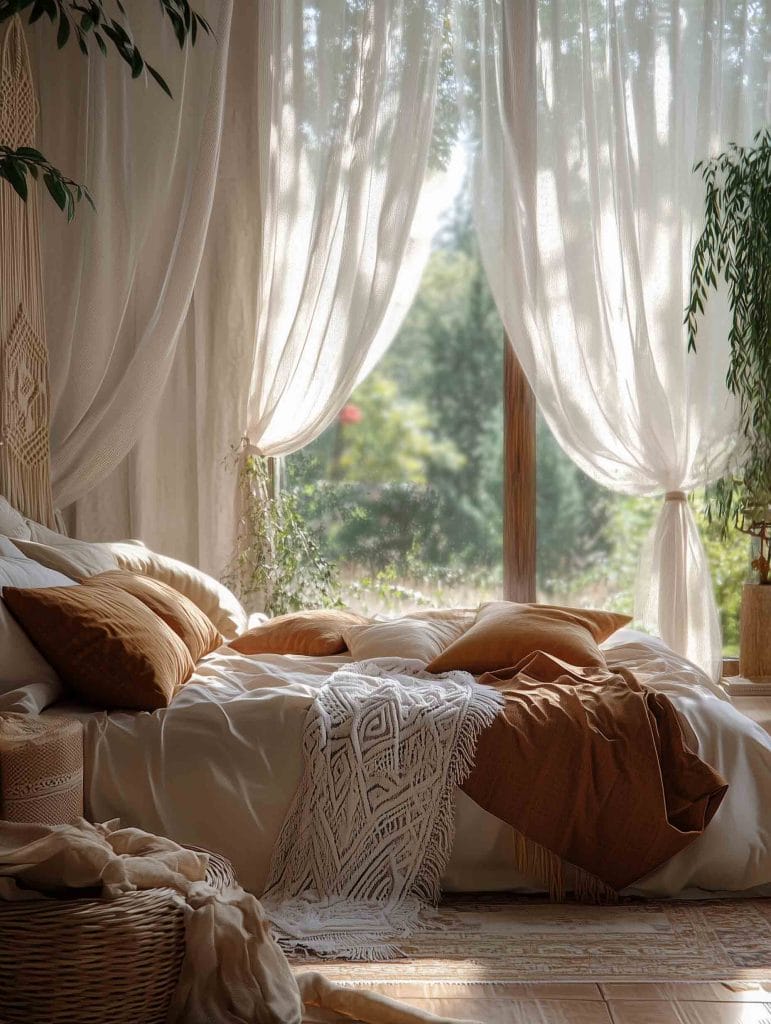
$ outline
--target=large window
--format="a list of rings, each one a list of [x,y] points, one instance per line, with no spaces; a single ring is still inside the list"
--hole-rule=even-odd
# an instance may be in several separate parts
[[[285,485],[297,496],[301,512],[319,540],[323,554],[338,566],[342,601],[367,613],[394,612],[422,605],[471,605],[503,596],[503,523],[506,486],[517,489],[517,479],[505,485],[503,469],[504,403],[504,335],[474,242],[468,189],[465,183],[442,220],[416,299],[388,353],[367,380],[358,387],[334,424],[308,448],[286,459]],[[589,479],[560,449],[540,415],[535,422],[537,449],[537,598],[552,603],[609,607],[632,614],[637,567],[642,544],[653,523],[661,499],[640,499],[610,492]],[[696,494],[693,504],[712,564],[727,654],[737,653],[739,599],[748,564],[747,539],[736,533],[725,543],[701,514],[702,498]]]
[[[370,377],[356,390],[336,421],[314,444],[286,461],[287,485],[298,495],[303,512],[322,539],[324,553],[340,566],[345,602],[374,613],[419,604],[472,604],[501,595],[503,392],[503,332],[475,247],[467,187],[462,187],[454,205],[443,218],[416,299],[388,353]]]

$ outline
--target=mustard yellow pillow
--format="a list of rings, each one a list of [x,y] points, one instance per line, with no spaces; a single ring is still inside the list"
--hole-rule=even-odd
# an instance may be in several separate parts
[[[542,651],[574,666],[581,667],[605,666],[605,658],[597,645],[630,621],[630,617],[610,612],[501,601],[487,603],[481,607],[473,625],[427,666],[427,672],[438,673],[454,670],[465,670],[477,675],[513,666],[535,651]]]
[[[83,586],[113,586],[137,598],[166,623],[180,638],[188,649],[194,664],[221,645],[224,639],[211,621],[193,602],[167,584],[127,570],[117,569],[86,578],[80,581]]]
[[[3,600],[35,646],[56,671],[64,684],[82,699],[105,710],[117,708],[151,710],[167,706],[176,692],[191,676],[194,665],[187,647],[172,629],[140,600],[110,584],[38,588],[3,588]]]
[[[279,616],[255,627],[230,642],[229,646],[244,654],[274,653],[279,654],[296,654],[321,657],[344,653],[347,649],[343,634],[344,630],[351,626],[363,624],[370,621],[359,614],[339,609],[322,609],[302,611]]]

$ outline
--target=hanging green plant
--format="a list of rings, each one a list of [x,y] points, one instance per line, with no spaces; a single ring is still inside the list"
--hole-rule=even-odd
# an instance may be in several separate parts
[[[171,90],[161,73],[146,61],[134,40],[125,8],[121,0],[0,0],[0,25],[17,15],[29,13],[28,21],[31,25],[46,16],[55,32],[56,46],[61,50],[73,39],[85,58],[90,58],[92,42],[105,58],[111,49],[126,63],[134,79],[148,74],[168,96],[172,97]],[[50,195],[70,221],[74,218],[77,203],[84,199],[94,208],[93,197],[87,188],[67,177],[37,150],[27,147],[14,148],[0,144],[0,177],[9,183],[23,201],[28,199],[28,178],[37,179],[40,175]],[[181,49],[189,43],[194,47],[200,32],[211,35],[212,29],[206,19],[192,8],[188,0],[158,0],[162,19],[169,22]]]
[[[243,446],[234,453],[240,464],[240,486],[241,508],[235,556],[223,580],[238,596],[248,611],[264,611],[271,616],[304,609],[341,606],[339,581],[336,566],[322,556],[318,542],[302,517],[294,493],[278,491],[272,478],[268,460],[250,452]]]
[[[758,552],[752,564],[761,584],[769,584],[771,533],[771,128],[759,130],[750,147],[731,146],[723,153],[696,166],[705,184],[705,224],[694,251],[690,296],[685,318],[689,349],[696,350],[698,326],[710,293],[725,283],[731,315],[731,325],[728,338],[730,351],[727,387],[739,399],[741,442],[737,471],[707,488],[708,516],[722,524],[724,532],[732,526],[755,538]]]

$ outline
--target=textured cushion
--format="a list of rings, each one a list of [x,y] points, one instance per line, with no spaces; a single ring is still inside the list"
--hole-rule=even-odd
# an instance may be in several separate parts
[[[221,645],[222,637],[207,617],[195,604],[166,584],[142,575],[118,569],[82,580],[84,586],[113,586],[137,598],[164,621],[181,639],[190,652],[194,663]]]
[[[301,611],[277,617],[248,631],[231,642],[230,646],[244,654],[272,653],[279,654],[298,654],[312,656],[329,656],[345,652],[346,648],[343,632],[348,627],[365,623],[369,620],[358,614],[343,610],[329,609]]]
[[[61,696],[62,689],[56,671],[36,649],[11,615],[4,603],[0,600],[0,709],[8,710],[9,706],[4,697],[23,687],[39,686],[39,709]],[[72,581],[59,573],[49,570],[24,556],[14,543],[0,536],[0,588],[11,587],[51,587],[74,586]]]
[[[437,657],[472,625],[475,612],[463,610],[442,611],[417,613],[400,618],[347,627],[342,633],[352,658],[356,661],[364,661],[376,658],[412,659],[427,663]]]
[[[19,538],[28,538],[31,536],[30,529],[24,518],[4,497],[0,496],[0,535],[14,539]]]
[[[464,670],[477,674],[513,666],[535,651],[542,651],[571,665],[585,667],[606,665],[598,645],[616,630],[630,621],[630,617],[610,612],[508,602],[491,602],[481,607],[472,626],[427,666],[428,671],[436,673],[454,670]]]
[[[32,589],[5,588],[3,594],[7,606],[38,649],[55,668],[64,683],[81,698],[105,710],[116,708],[151,710],[167,706],[175,693],[189,678],[194,668],[190,653],[176,633],[140,600],[110,584]]]

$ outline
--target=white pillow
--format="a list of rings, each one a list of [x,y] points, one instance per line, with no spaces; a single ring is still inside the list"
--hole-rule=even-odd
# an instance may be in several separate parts
[[[14,508],[9,503],[4,497],[0,496],[0,535],[12,538],[29,538],[31,535],[30,529],[22,515]]]
[[[0,601],[0,710],[10,710],[5,699],[23,687],[35,684],[44,688],[38,696],[45,703],[49,703],[61,696],[63,691],[57,674],[34,646],[8,610],[4,602]],[[8,539],[0,536],[0,592],[4,586],[19,587],[37,587],[74,586],[73,581],[64,575],[46,568],[28,558]],[[19,694],[10,702],[15,705]]]
[[[132,542],[114,542],[104,545],[115,557],[120,568],[147,575],[174,588],[198,606],[227,640],[232,639],[246,631],[249,617],[238,599],[228,588],[212,577],[200,570],[174,558],[156,553],[145,547]]]
[[[31,541],[23,545],[27,554],[42,564],[76,578],[94,575],[111,569],[120,568],[143,574],[172,586],[199,607],[226,639],[232,639],[247,630],[248,616],[238,599],[228,588],[204,572],[179,560],[153,552],[140,541],[131,540],[115,542],[88,542],[67,537],[32,521],[27,520],[31,533]]]
[[[343,630],[343,637],[354,661],[366,661],[377,658],[408,659],[428,663],[440,654],[469,628],[473,619],[467,615],[457,614],[447,614],[440,617],[427,618],[410,616],[351,627]]]

